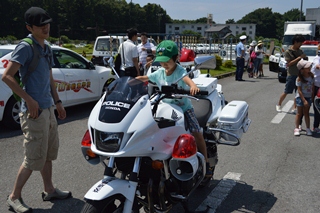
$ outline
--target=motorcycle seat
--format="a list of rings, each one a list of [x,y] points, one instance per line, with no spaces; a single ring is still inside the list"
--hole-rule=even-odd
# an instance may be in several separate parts
[[[199,101],[194,100],[192,99],[191,101],[194,108],[195,114],[196,117],[199,123],[199,124],[202,128],[206,127],[206,124],[212,112],[212,105],[210,100],[206,99],[199,99]]]

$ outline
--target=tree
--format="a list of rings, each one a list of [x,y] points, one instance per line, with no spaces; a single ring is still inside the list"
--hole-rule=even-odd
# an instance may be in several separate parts
[[[256,24],[256,36],[269,37],[276,37],[276,26],[275,21],[272,10],[271,8],[260,8],[248,14],[238,21],[236,22],[239,23],[252,23]]]
[[[283,20],[286,21],[300,21],[300,11],[299,9],[295,8],[296,9],[292,9],[288,11],[283,14]],[[301,21],[304,21],[305,19],[305,17],[303,13],[302,14],[302,19]]]
[[[236,23],[234,19],[228,19],[226,22],[226,24],[235,24]]]
[[[103,30],[111,34],[119,33],[124,34],[129,27],[136,27],[140,32],[145,31],[149,33],[165,33],[165,23],[207,23],[207,17],[199,18],[195,20],[173,20],[161,6],[160,4],[149,3],[142,7],[138,4],[133,3],[126,0],[27,0],[0,0],[0,14],[2,14],[0,21],[0,37],[5,37],[11,35],[19,39],[23,38],[29,33],[26,29],[24,21],[24,13],[30,7],[36,5],[45,9],[53,19],[51,25],[50,36],[58,38],[61,35],[66,35],[69,39],[89,40],[93,40],[96,36],[104,34]],[[264,37],[281,39],[283,35],[283,26],[285,21],[296,21],[300,19],[300,10],[295,8],[288,11],[282,15],[278,13],[273,13],[271,8],[260,8],[246,15],[237,22],[233,19],[228,19],[225,24],[238,23],[256,23],[256,35]],[[306,17],[302,14],[302,21]],[[15,8],[10,10],[7,8]]]
[[[193,35],[194,36],[201,37],[201,34],[198,32],[197,32],[190,30],[184,30],[182,33],[182,35]]]
[[[201,18],[197,19],[196,18],[195,23],[207,23],[207,17],[203,17]]]
[[[281,40],[283,36],[284,26],[284,22],[283,15],[279,13],[274,13],[274,16],[276,28],[276,36],[272,38],[276,38],[280,40]]]

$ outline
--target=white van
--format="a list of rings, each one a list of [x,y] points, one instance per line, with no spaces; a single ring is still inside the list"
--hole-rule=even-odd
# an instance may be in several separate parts
[[[107,56],[105,57],[109,58],[111,56],[115,56],[121,43],[127,40],[127,36],[99,36],[98,38],[97,36],[93,49],[92,57],[91,61],[96,65],[100,65],[102,66],[104,65],[103,61],[103,57]]]
[[[128,39],[128,37],[126,36],[119,36],[116,35],[112,36],[101,36],[97,37],[93,48],[92,58],[91,61],[96,65],[104,66],[103,59],[103,57],[107,56],[107,61],[110,56],[114,56],[116,55],[119,48],[120,44]],[[154,39],[149,38],[149,42],[151,42],[156,46],[158,45],[157,44]],[[136,43],[137,46],[141,41],[140,37],[139,36]]]

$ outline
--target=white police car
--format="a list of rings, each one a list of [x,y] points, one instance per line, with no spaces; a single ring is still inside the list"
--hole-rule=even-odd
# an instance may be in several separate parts
[[[280,83],[284,83],[286,82],[287,72],[287,63],[284,58],[284,52],[282,48],[278,46],[275,46],[269,58],[269,70],[273,72],[277,72],[278,74],[278,79]],[[312,60],[316,57],[317,53],[317,48],[318,42],[310,44],[310,41],[305,41],[301,47],[300,48],[308,58],[309,63],[314,61]]]
[[[112,69],[101,66],[94,66],[93,63],[74,51],[58,46],[52,46],[53,56],[55,65],[52,69],[57,91],[62,102],[65,107],[72,106],[88,102],[97,101],[101,96],[104,91],[104,88],[113,81],[117,77],[110,71]],[[16,129],[20,128],[19,117],[20,103],[16,101],[11,90],[4,82],[0,80],[0,120],[4,125],[10,128]],[[0,45],[0,79],[1,79],[4,71],[11,57],[11,53],[17,45]]]

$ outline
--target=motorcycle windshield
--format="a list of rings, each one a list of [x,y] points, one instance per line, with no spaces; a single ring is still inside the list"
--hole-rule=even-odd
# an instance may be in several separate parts
[[[122,121],[122,120],[130,110],[142,96],[148,94],[147,84],[141,81],[131,77],[122,77],[114,81],[108,86],[106,91],[106,95],[101,106],[99,117],[99,121],[107,123],[118,123]]]

